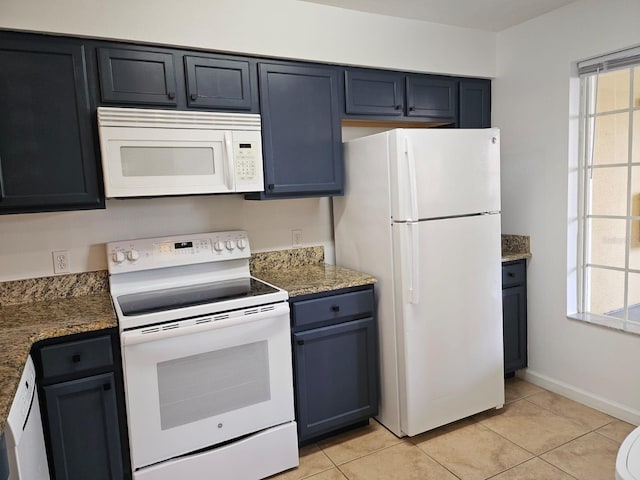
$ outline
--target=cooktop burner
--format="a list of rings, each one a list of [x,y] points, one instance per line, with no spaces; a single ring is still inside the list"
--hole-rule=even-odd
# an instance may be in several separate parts
[[[254,278],[247,277],[237,279],[162,289],[147,292],[119,295],[117,299],[123,314],[127,316],[133,316],[213,303],[225,300],[254,297],[266,294],[278,292],[278,290]]]

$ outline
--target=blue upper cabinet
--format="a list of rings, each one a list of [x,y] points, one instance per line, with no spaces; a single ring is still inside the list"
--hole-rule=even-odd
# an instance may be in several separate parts
[[[140,104],[145,105],[170,106],[177,106],[177,95],[176,74],[173,54],[169,52],[148,49],[98,48],[98,59],[101,96],[102,101],[106,103]]]
[[[396,117],[404,115],[405,93],[404,74],[396,72],[377,72],[349,69],[345,71],[345,110],[347,114],[366,114],[392,116]]]
[[[464,128],[485,128],[490,126],[490,80],[425,74],[357,68],[344,68],[345,103],[344,110],[344,119],[347,124],[356,124],[360,121],[389,122],[398,122],[399,126],[404,122],[422,123],[426,126],[444,126]]]
[[[252,110],[252,81],[250,73],[251,67],[249,60],[239,59],[234,59],[226,57],[202,56],[184,55],[187,93],[187,103],[189,107],[198,107],[216,109]]]
[[[99,104],[162,108],[175,108],[184,110],[189,108],[258,113],[258,100],[256,60],[244,57],[213,54],[183,50],[123,44],[110,44],[97,47],[98,76],[100,87]]]
[[[457,121],[458,80],[453,77],[411,74],[400,72],[352,68],[346,68],[345,73],[345,119],[368,119],[384,121],[413,121],[432,122],[455,125]]]
[[[85,44],[80,40],[0,32],[0,148],[0,214],[104,208],[104,198],[102,194],[89,90]]]
[[[407,109],[407,116],[412,117],[427,117],[431,119],[439,119],[446,123],[456,123],[458,92],[458,80],[452,77],[441,77],[425,75],[409,75],[406,79]]]
[[[288,63],[260,63],[258,67],[263,144],[265,192],[259,195],[248,194],[246,198],[281,198],[307,196],[322,196],[343,194],[343,167],[341,133],[341,119],[338,68],[329,66]]]
[[[482,79],[461,79],[459,87],[460,91],[459,98],[460,98],[459,123],[460,128],[489,128],[491,125],[491,84],[490,80]]]

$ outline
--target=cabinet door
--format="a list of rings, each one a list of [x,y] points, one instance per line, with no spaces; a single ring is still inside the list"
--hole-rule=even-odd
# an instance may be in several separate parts
[[[404,74],[397,72],[373,72],[354,70],[345,70],[345,110],[347,114],[385,115],[390,116],[404,116]]]
[[[457,80],[453,78],[435,77],[424,75],[412,75],[407,77],[406,83],[407,93],[407,115],[410,117],[428,117],[445,121],[455,124],[456,119],[458,90],[457,85]]]
[[[300,195],[304,196],[340,194],[343,188],[343,169],[338,87],[338,71],[332,67],[270,64],[261,63],[259,68],[260,103],[262,116],[263,147],[266,195],[271,197]]]
[[[491,84],[490,80],[476,79],[461,79],[459,86],[459,128],[489,128],[491,125]]]
[[[98,48],[98,54],[100,84],[102,101],[109,103],[129,103],[155,105],[176,106],[176,78],[173,54],[157,51],[109,48]]]
[[[0,143],[0,213],[13,213],[95,208],[104,207],[94,140],[94,122],[90,110],[84,47],[78,43],[67,40],[44,37],[37,39],[0,34]]]
[[[377,414],[378,409],[377,350],[375,322],[373,318],[367,318],[293,334],[295,390],[299,441],[303,441],[338,428],[366,419]]]
[[[185,56],[184,59],[187,82],[187,102],[189,107],[197,107],[244,110],[250,110],[252,106],[250,79],[250,66],[249,61],[224,59],[211,57]]]
[[[114,373],[107,373],[44,387],[47,415],[49,427],[51,454],[51,461],[56,480],[119,480],[123,478],[123,469],[115,391]]]
[[[527,366],[527,333],[526,310],[526,288],[523,284],[503,289],[502,293],[503,299],[503,331],[504,353],[504,369],[505,373],[510,373]]]

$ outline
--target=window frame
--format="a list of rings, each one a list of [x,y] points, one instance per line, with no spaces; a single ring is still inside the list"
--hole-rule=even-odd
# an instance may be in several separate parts
[[[634,166],[640,173],[640,162],[633,162],[634,134],[634,114],[640,111],[640,104],[634,104],[636,90],[640,91],[640,85],[635,85],[636,72],[640,70],[640,59],[635,57],[634,62],[624,61],[609,69],[606,61],[594,68],[592,62],[585,72],[579,63],[580,94],[577,205],[577,215],[578,225],[577,238],[576,313],[567,315],[572,318],[633,333],[640,334],[640,321],[629,320],[629,274],[640,274],[640,269],[630,269],[630,250],[633,221],[640,221],[640,215],[632,215],[633,196],[632,187]],[[592,184],[591,180],[594,171],[603,168],[627,168],[626,203],[626,215],[607,215],[591,213]],[[610,219],[625,220],[624,267],[596,264],[589,261],[591,242],[590,219]],[[594,164],[593,159],[597,119],[621,113],[628,113],[627,163]],[[624,272],[623,312],[623,318],[588,311],[588,307],[591,284],[589,274],[589,267],[604,270]],[[597,111],[598,82],[601,74],[619,70],[629,70],[629,100],[625,108],[601,112]],[[640,150],[640,139],[636,138],[636,148]]]

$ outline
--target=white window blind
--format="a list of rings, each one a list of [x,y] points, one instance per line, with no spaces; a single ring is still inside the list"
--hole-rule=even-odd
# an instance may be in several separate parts
[[[640,64],[640,47],[636,47],[634,48],[628,49],[582,61],[578,63],[578,71],[581,76],[598,72],[603,72],[633,66]]]

